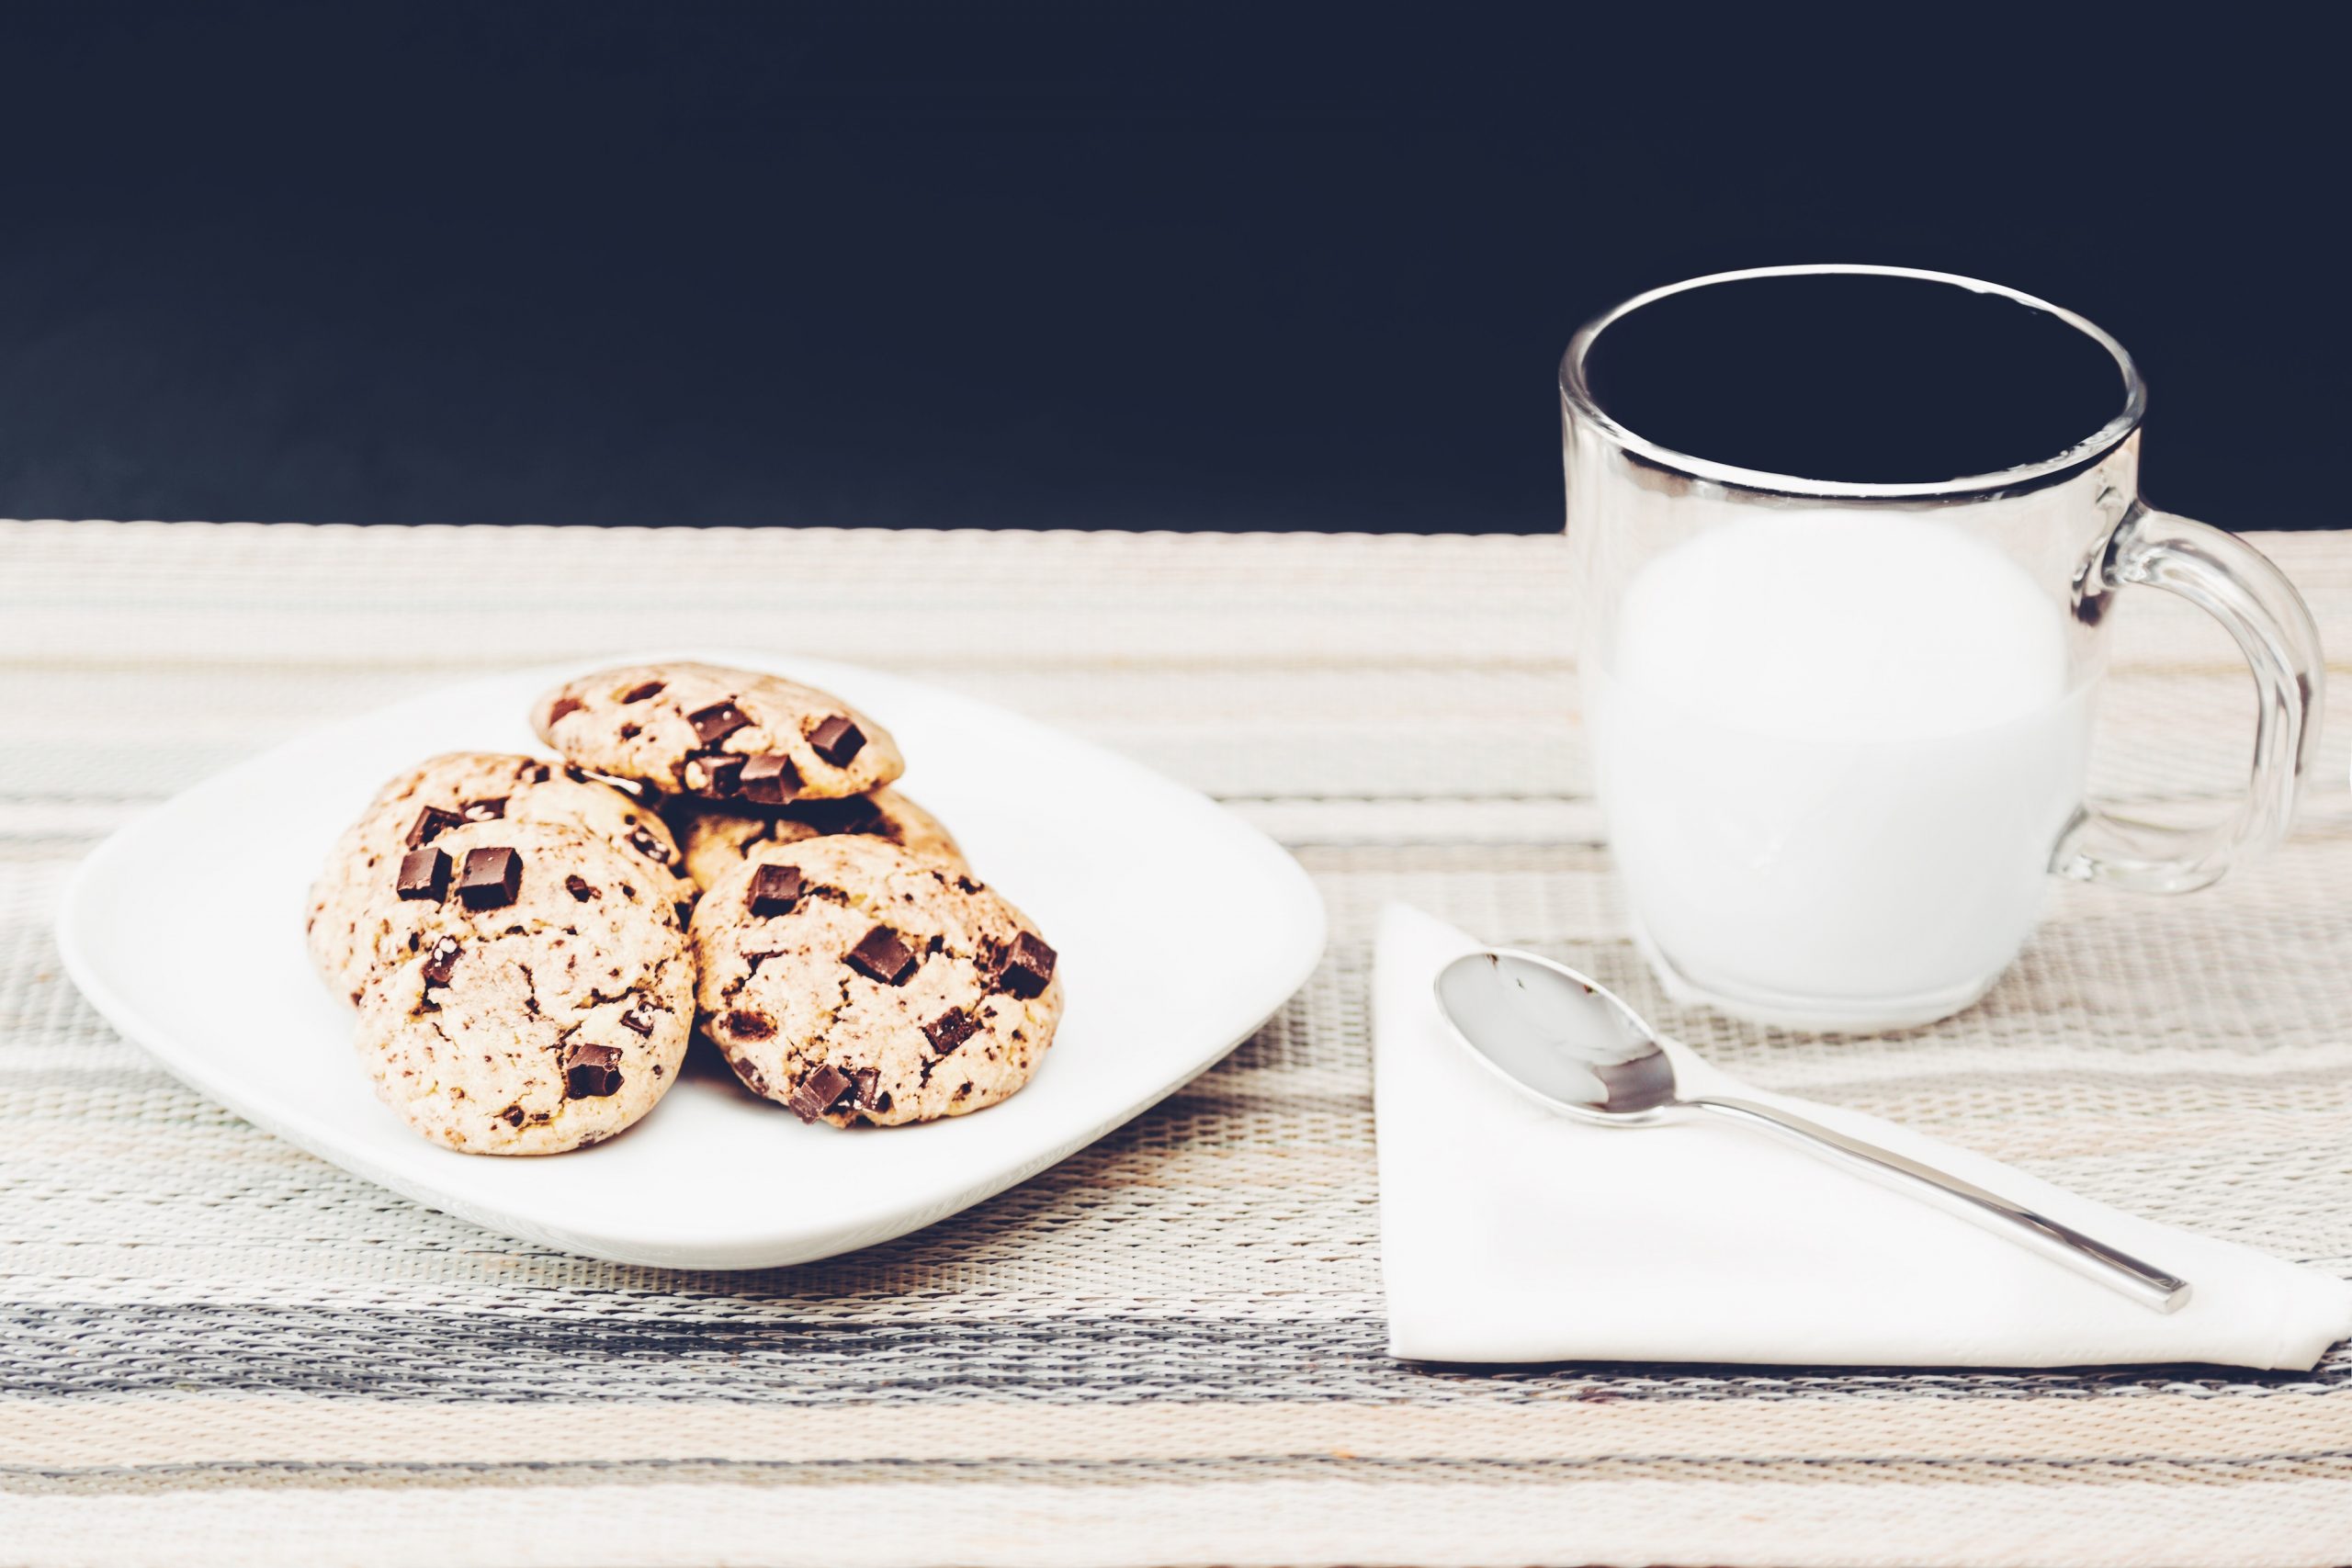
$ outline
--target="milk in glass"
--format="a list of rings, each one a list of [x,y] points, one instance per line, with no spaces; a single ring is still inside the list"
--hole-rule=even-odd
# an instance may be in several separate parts
[[[1586,674],[1602,804],[1643,942],[1669,970],[1704,991],[1758,999],[1925,998],[1979,987],[2012,958],[2037,920],[2052,851],[2083,800],[2094,671],[2071,671],[2064,609],[1993,545],[1928,518],[1825,510],[1766,513],[1702,532],[1642,566],[1617,607],[1610,656]]]

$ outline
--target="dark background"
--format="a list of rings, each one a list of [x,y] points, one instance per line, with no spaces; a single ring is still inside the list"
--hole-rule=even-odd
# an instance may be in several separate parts
[[[1771,6],[1618,20],[1597,8],[499,6],[443,9],[387,5],[0,11],[0,513],[358,521],[1536,530],[1558,526],[1555,358],[1582,317],[1652,283],[1730,266],[1835,258],[1925,265],[1996,278],[2082,310],[2134,348],[2154,388],[2146,478],[2154,500],[2237,528],[2344,524],[2343,86],[2333,40],[2223,9],[2102,11],[2100,28],[1890,6],[1834,26]]]

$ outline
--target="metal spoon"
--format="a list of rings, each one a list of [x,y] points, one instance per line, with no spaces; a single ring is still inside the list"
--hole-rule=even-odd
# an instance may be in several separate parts
[[[1824,1158],[1941,1207],[2030,1247],[2162,1314],[2175,1311],[2191,1296],[2189,1283],[2025,1206],[1902,1156],[1775,1108],[1728,1097],[1684,1099],[1678,1094],[1673,1063],[1647,1024],[1618,998],[1577,972],[1535,955],[1508,950],[1466,953],[1442,969],[1434,985],[1440,1010],[1474,1057],[1521,1094],[1562,1114],[1605,1127],[1653,1126],[1705,1113],[1777,1134]]]

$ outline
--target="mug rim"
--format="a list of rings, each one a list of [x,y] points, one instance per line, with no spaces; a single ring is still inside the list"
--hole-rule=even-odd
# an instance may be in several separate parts
[[[1654,467],[1733,488],[1816,499],[1872,501],[1958,499],[2037,488],[2097,462],[2132,435],[2144,417],[2147,391],[2134,361],[2116,338],[2077,313],[2020,290],[1962,275],[1911,267],[1853,263],[1815,263],[1749,268],[1711,274],[1657,288],[1626,299],[1583,324],[1572,337],[1559,367],[1560,393],[1573,412],[1607,436],[1618,448]],[[2123,378],[2124,404],[2100,429],[2050,457],[1997,470],[1934,481],[1878,483],[1815,479],[1749,468],[1679,451],[1629,430],[1601,408],[1586,381],[1585,366],[1593,344],[1613,324],[1649,304],[1713,285],[1765,278],[1824,276],[1868,276],[1935,283],[1993,295],[2055,317],[2091,339],[2109,355]]]

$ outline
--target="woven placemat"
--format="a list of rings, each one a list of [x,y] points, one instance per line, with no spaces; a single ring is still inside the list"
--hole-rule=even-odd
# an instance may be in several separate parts
[[[2120,1205],[2352,1276],[2352,803],[2336,739],[2291,846],[2206,894],[2169,900],[2062,887],[2051,925],[1987,1003],[1938,1028],[1862,1044],[1775,1033],[1674,1010],[1631,958],[1584,784],[1559,539],[0,525],[0,1562],[300,1562],[2331,1564],[2352,1562],[2352,1354],[2294,1376],[2183,1367],[2022,1374],[1639,1366],[1411,1370],[1384,1357],[1364,996],[1373,915],[1398,897],[1486,936],[1575,959],[1754,1081],[1902,1120]],[[60,972],[48,922],[72,864],[130,812],[300,728],[483,670],[654,645],[817,650],[967,690],[1101,739],[1217,795],[1293,847],[1330,905],[1332,949],[1304,991],[1219,1069],[1062,1167],[930,1231],[836,1261],[762,1274],[687,1274],[605,1265],[514,1243],[402,1201],[255,1131],[172,1080],[84,1006]],[[2103,791],[2155,811],[2215,812],[2237,785],[2251,733],[2251,687],[2225,638],[2144,593],[2122,612],[2096,767]],[[2352,536],[2261,538],[2308,593],[2334,646],[2352,646]]]

